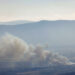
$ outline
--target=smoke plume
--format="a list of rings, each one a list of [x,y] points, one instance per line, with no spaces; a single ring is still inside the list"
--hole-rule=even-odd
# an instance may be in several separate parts
[[[53,53],[49,50],[45,50],[42,46],[38,45],[34,47],[35,46],[29,45],[24,41],[17,37],[13,36],[9,34],[6,34],[0,38],[0,62],[9,63],[7,66],[5,64],[6,67],[11,66],[16,66],[14,62],[21,62],[19,63],[24,62],[24,66],[25,64],[24,68],[25,66],[36,67],[44,67],[52,65],[60,65],[58,64],[63,65],[72,65],[73,63],[69,61],[69,59],[56,53]]]

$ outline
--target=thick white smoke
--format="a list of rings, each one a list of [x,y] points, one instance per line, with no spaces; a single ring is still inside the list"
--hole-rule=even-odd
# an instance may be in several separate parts
[[[0,62],[6,62],[11,63],[9,64],[13,66],[12,62],[23,62],[27,65],[25,66],[39,67],[43,67],[51,65],[60,65],[58,64],[63,65],[70,65],[73,63],[69,61],[68,58],[67,58],[63,56],[58,55],[60,54],[56,54],[49,51],[51,50],[47,50],[43,49],[44,48],[39,45],[35,47],[33,46],[27,45],[27,43],[26,43],[22,40],[16,37],[9,34],[5,34],[4,36],[0,38]]]
[[[0,61],[11,61],[9,62],[13,61],[17,61],[21,60],[24,56],[24,51],[26,51],[28,47],[26,43],[22,40],[9,34],[4,35],[2,38],[1,36],[0,43]]]

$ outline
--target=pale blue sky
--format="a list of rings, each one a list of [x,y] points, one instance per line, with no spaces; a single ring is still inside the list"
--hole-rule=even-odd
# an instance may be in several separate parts
[[[75,0],[0,0],[0,21],[4,21],[19,20],[32,20],[32,21],[36,20],[34,21],[39,20],[45,20],[43,19],[48,20],[59,20],[57,19],[61,20],[65,19],[66,20],[75,20]]]

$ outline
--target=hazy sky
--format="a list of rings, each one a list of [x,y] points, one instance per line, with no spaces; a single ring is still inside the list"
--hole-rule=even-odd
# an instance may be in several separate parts
[[[56,20],[58,19],[63,20],[61,19],[75,20],[75,0],[0,0],[0,21],[4,21],[17,20],[34,20],[32,21],[36,20],[34,21],[39,20],[45,19],[48,20]]]

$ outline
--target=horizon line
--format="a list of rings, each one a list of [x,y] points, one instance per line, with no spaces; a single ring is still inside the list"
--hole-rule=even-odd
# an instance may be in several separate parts
[[[14,20],[4,21],[0,21],[0,23],[9,22],[20,21],[27,21],[34,22],[45,21],[75,21],[74,19],[72,20],[67,19],[63,19],[51,20],[44,19],[38,20],[34,21],[36,20],[20,20],[16,19],[18,20]]]

